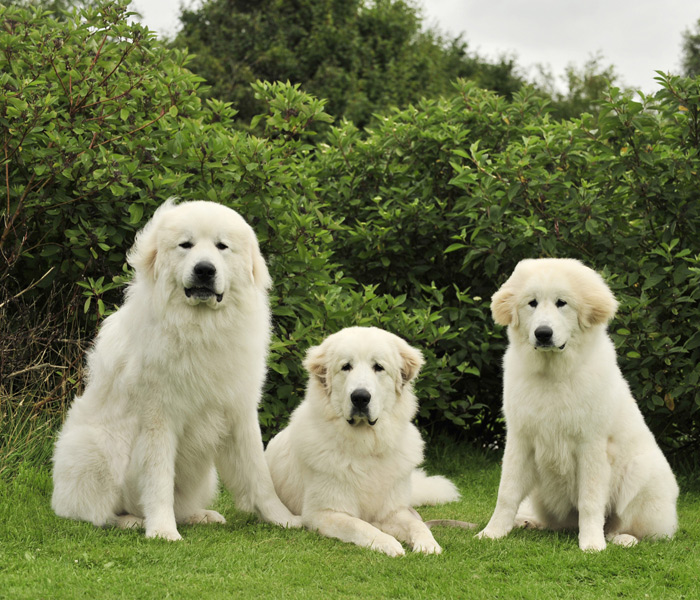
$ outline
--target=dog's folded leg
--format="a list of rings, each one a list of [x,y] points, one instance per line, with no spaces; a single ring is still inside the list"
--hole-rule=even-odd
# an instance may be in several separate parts
[[[405,555],[405,551],[398,540],[369,523],[346,513],[328,510],[324,510],[303,515],[304,524],[307,528],[318,531],[322,535],[376,550],[393,557]]]
[[[413,551],[428,554],[440,554],[442,549],[433,536],[429,528],[422,520],[413,509],[407,508],[403,508],[398,510],[381,522],[375,524],[378,528],[404,542],[411,545]]]

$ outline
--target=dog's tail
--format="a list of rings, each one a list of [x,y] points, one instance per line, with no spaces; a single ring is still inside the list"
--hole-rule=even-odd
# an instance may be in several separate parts
[[[455,485],[449,480],[442,476],[429,476],[421,469],[415,469],[412,474],[411,479],[412,492],[411,495],[411,506],[432,505],[456,501],[460,498],[460,494]]]
[[[412,472],[411,481],[412,487],[411,502],[412,506],[431,505],[456,501],[460,498],[460,494],[455,485],[449,480],[442,476],[427,476],[422,469],[417,469]],[[451,520],[440,519],[426,521],[425,524],[429,528],[436,526],[445,526],[462,528],[467,529],[473,529],[477,528],[477,524],[455,520]],[[422,520],[420,516],[415,510],[411,508],[416,518]]]

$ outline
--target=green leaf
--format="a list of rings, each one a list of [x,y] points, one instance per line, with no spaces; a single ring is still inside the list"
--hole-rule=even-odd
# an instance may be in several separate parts
[[[143,206],[137,203],[133,203],[129,205],[128,209],[130,217],[128,222],[133,225],[140,223],[143,217]]]
[[[448,253],[468,247],[466,244],[460,243],[451,243],[443,252],[443,254],[448,254]]]

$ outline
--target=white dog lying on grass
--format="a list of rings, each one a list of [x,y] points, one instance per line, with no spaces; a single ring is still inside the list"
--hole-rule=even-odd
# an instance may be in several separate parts
[[[224,523],[221,514],[207,509],[217,490],[217,471],[243,511],[256,511],[267,521],[287,526],[301,526],[300,518],[292,515],[276,496],[264,457],[257,410],[265,373],[270,324],[267,291],[271,282],[253,231],[235,211],[212,202],[189,202],[176,205],[168,200],[139,234],[128,258],[136,273],[121,308],[105,320],[88,358],[89,380],[83,395],[74,400],[55,446],[52,507],[59,516],[88,521],[98,526],[145,526],[147,537],[181,540],[176,523]]]
[[[504,358],[504,409],[507,436],[497,503],[492,518],[478,537],[501,538],[518,522],[555,529],[578,527],[580,549],[594,551],[605,549],[607,540],[626,546],[636,544],[639,538],[671,538],[677,527],[676,503],[678,488],[673,473],[643,418],[618,367],[614,347],[606,332],[607,323],[615,315],[617,304],[609,288],[596,272],[573,259],[523,260],[491,300],[495,322],[508,326],[509,345]]]
[[[429,529],[411,506],[455,501],[459,495],[454,485],[442,476],[429,477],[416,468],[423,460],[423,441],[412,420],[417,410],[417,402],[411,385],[423,363],[422,354],[397,336],[376,328],[351,327],[329,336],[321,345],[310,349],[304,364],[310,375],[305,399],[293,413],[288,427],[271,440],[266,451],[266,457],[278,496],[294,514],[301,514],[304,525],[324,535],[396,556],[405,554],[400,540],[409,544],[414,551],[431,554],[442,552]]]

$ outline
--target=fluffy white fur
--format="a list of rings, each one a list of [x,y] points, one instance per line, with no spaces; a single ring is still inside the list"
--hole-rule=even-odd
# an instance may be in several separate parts
[[[412,421],[418,407],[411,385],[424,362],[421,353],[397,336],[376,328],[351,327],[331,335],[320,345],[309,350],[304,364],[310,374],[305,398],[292,415],[289,425],[268,444],[266,455],[277,493],[293,514],[301,514],[303,525],[324,535],[396,556],[405,554],[400,540],[410,545],[413,550],[426,553],[441,553],[441,548],[411,506],[453,501],[460,497],[454,485],[442,476],[429,477],[416,468],[423,460],[423,441]]]
[[[492,312],[496,323],[508,326],[509,345],[504,358],[504,411],[507,433],[502,473],[495,512],[480,537],[497,538],[505,536],[517,522],[556,529],[578,527],[580,549],[592,551],[604,550],[607,541],[627,546],[635,544],[641,538],[671,538],[677,527],[676,500],[679,492],[673,473],[646,424],[618,367],[615,350],[605,328],[617,310],[617,302],[600,275],[574,259],[524,259],[492,299]]]
[[[212,202],[188,202],[176,205],[170,200],[160,207],[138,236],[127,258],[136,271],[122,307],[104,321],[88,358],[89,379],[83,395],[74,399],[55,447],[52,507],[59,516],[88,521],[96,525],[144,526],[148,537],[181,540],[176,523],[225,522],[220,514],[207,508],[217,491],[217,471],[242,510],[258,512],[263,519],[286,526],[301,526],[300,519],[292,515],[277,498],[265,461],[257,413],[265,372],[270,323],[267,293],[271,281],[253,231],[235,211]]]

